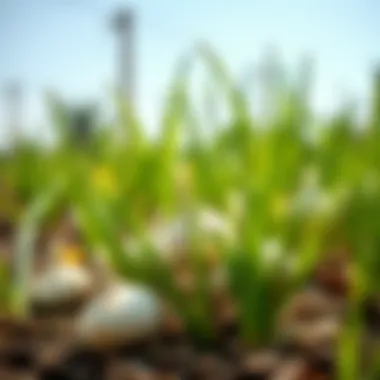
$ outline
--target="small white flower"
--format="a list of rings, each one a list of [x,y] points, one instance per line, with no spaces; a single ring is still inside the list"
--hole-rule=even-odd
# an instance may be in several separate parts
[[[172,260],[178,252],[183,248],[189,248],[191,240],[192,227],[188,215],[182,214],[170,220],[161,220],[154,224],[148,233],[148,238],[154,247],[165,257]],[[203,239],[223,239],[227,241],[233,238],[232,228],[226,219],[213,210],[205,208],[195,212],[194,226],[199,237]]]
[[[320,215],[325,215],[331,213],[336,205],[335,200],[332,194],[324,189],[317,185],[309,185],[300,189],[293,199],[292,206],[293,212],[298,214],[307,215],[317,214]]]
[[[202,233],[204,233],[206,237],[211,235],[219,238],[230,239],[232,238],[232,231],[231,227],[226,218],[223,217],[215,211],[210,209],[203,209],[199,215],[199,222],[200,228]]]
[[[180,247],[184,247],[186,243],[186,231],[185,224],[183,218],[178,217],[172,220],[162,220],[152,226],[152,227],[148,233],[148,239],[155,249],[164,257],[170,259],[177,253]]]
[[[262,245],[261,252],[260,252],[262,260],[262,262],[268,265],[272,265],[279,261],[283,256],[284,254],[284,248],[281,243],[279,239],[273,238],[266,240]]]

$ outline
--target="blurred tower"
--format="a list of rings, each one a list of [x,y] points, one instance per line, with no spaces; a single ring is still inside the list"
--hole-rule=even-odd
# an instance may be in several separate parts
[[[132,107],[135,100],[136,61],[135,46],[135,12],[130,8],[123,8],[116,13],[112,20],[112,26],[118,40],[117,63],[117,73],[118,89],[119,93],[123,98],[128,100]]]
[[[20,140],[22,132],[22,90],[21,85],[17,82],[11,82],[6,86],[5,91],[5,97],[8,122],[7,120],[9,135],[9,143],[13,146]]]

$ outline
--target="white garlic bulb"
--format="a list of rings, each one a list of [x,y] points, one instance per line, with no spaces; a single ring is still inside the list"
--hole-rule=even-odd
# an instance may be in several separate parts
[[[90,275],[87,271],[79,267],[61,266],[57,266],[48,269],[47,271],[36,278],[32,284],[31,291],[31,296],[32,302],[46,305],[50,305],[79,300],[89,294],[92,284],[92,279]]]
[[[78,333],[82,342],[92,345],[110,346],[128,342],[148,336],[155,331],[159,327],[161,320],[161,313],[160,304],[155,296],[147,289],[141,286],[126,284],[115,284],[104,291],[100,296],[95,298],[85,309],[79,319],[78,324]]]

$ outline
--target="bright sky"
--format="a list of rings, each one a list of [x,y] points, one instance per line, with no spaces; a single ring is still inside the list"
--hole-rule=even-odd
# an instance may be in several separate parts
[[[378,42],[380,2],[376,0],[204,0],[136,0],[138,15],[138,107],[151,126],[159,112],[165,88],[177,58],[197,40],[201,38],[210,42],[224,58],[234,72],[240,73],[252,63],[256,63],[267,46],[277,46],[287,62],[296,63],[303,53],[311,53],[316,60],[317,82],[315,89],[314,103],[318,110],[328,111],[337,105],[342,96],[353,96],[360,103],[365,102],[369,88],[369,77],[374,64],[380,57],[380,46]],[[107,92],[114,83],[115,71],[115,41],[107,23],[108,18],[119,5],[132,3],[110,0],[0,0],[0,87],[11,79],[21,80],[24,86],[26,101],[25,127],[29,134],[46,134],[46,118],[42,94],[44,89],[53,88],[69,99],[92,99],[100,101],[107,99]],[[0,121],[0,139],[5,139],[5,109],[1,106]]]

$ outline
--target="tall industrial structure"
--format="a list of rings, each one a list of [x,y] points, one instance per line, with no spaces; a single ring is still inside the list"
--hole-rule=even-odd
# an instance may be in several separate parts
[[[136,45],[136,37],[135,33],[136,25],[135,13],[133,9],[129,8],[123,8],[116,13],[112,20],[112,26],[117,38],[118,47],[117,48],[117,79],[119,94],[130,102],[131,106],[133,106],[136,99]]]

